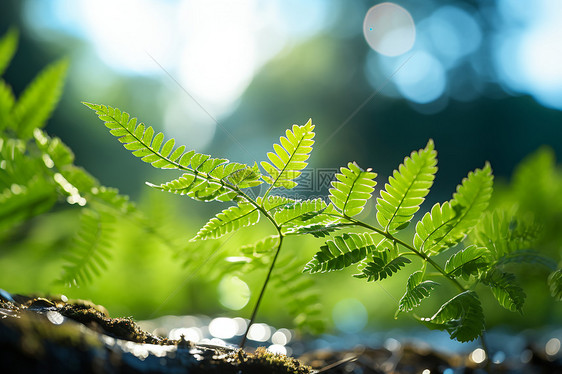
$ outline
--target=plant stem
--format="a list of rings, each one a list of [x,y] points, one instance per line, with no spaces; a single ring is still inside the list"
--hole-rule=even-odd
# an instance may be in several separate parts
[[[450,281],[462,292],[466,291],[466,288],[455,279],[445,272],[443,268],[440,266],[427,255],[419,251],[409,244],[378,228],[350,217],[344,217],[357,225],[379,233],[395,243],[403,246],[432,265],[440,274]],[[480,334],[480,338],[483,350],[485,351],[486,357],[486,371],[490,374],[490,352],[484,338],[484,330]]]
[[[358,220],[348,217],[345,218],[349,220],[355,223],[355,224],[376,232],[384,236],[395,243],[401,245],[432,265],[439,273],[450,281],[462,292],[467,291],[459,282],[444,271],[442,267],[425,254],[419,251],[412,246],[407,243],[380,229]]]
[[[275,255],[273,259],[259,295],[256,304],[253,309],[251,317],[247,328],[239,345],[242,350],[246,342],[248,333],[251,327],[255,320],[259,306],[263,297],[266,288],[273,270],[280,251],[283,239],[283,235],[280,229],[276,226],[278,230],[279,234],[279,243]]]

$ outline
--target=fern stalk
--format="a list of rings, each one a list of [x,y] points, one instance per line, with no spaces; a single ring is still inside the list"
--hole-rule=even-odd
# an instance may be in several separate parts
[[[282,244],[284,236],[282,234],[280,228],[276,226],[279,234],[279,242],[273,259],[269,268],[268,272],[257,300],[255,305],[252,311],[251,317],[247,328],[240,343],[240,348],[243,349],[245,345],[247,338],[248,333],[250,328],[254,322],[257,315],[258,310],[271,276],[273,270],[279,254]],[[276,224],[272,221],[274,225]]]

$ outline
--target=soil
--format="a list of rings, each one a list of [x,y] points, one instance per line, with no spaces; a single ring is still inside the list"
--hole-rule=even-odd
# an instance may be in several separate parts
[[[0,372],[13,373],[253,373],[353,373],[361,374],[416,373],[485,373],[483,365],[478,365],[460,355],[443,355],[426,348],[406,345],[394,350],[362,347],[346,351],[315,351],[304,354],[298,360],[284,355],[270,353],[264,348],[249,352],[234,348],[193,343],[182,339],[172,340],[155,336],[143,330],[130,318],[110,318],[108,311],[103,307],[84,300],[68,300],[63,296],[46,297],[14,295],[0,289]],[[534,351],[529,362],[513,364],[508,362],[493,366],[493,371],[499,373],[562,373],[562,362],[547,359]]]

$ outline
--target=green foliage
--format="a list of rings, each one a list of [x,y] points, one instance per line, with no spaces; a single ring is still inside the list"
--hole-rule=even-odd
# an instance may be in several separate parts
[[[286,137],[280,137],[281,145],[277,144],[273,145],[275,152],[269,152],[267,155],[271,163],[262,160],[261,165],[268,175],[263,176],[264,181],[271,185],[271,188],[282,187],[290,189],[298,184],[293,180],[300,176],[302,170],[307,166],[306,160],[310,157],[310,152],[312,151],[313,139],[315,135],[313,131],[314,127],[311,119],[303,126],[293,125],[292,130],[286,130]]]
[[[340,173],[335,175],[336,181],[332,181],[332,188],[328,191],[330,192],[329,199],[334,205],[344,216],[351,217],[358,215],[363,209],[366,203],[370,198],[376,184],[374,180],[378,174],[371,172],[371,169],[363,170],[354,162],[349,162],[347,168],[341,166]]]
[[[261,162],[263,175],[255,162],[253,167],[185,150],[184,145],[174,149],[174,140],[164,141],[164,135],[153,130],[118,109],[95,104],[85,104],[95,111],[111,132],[135,156],[157,168],[181,170],[183,176],[158,186],[148,184],[158,189],[204,201],[234,201],[236,205],[228,207],[207,222],[194,238],[198,240],[215,239],[255,224],[262,218],[272,225],[277,233],[251,245],[241,246],[239,256],[229,256],[229,264],[243,274],[268,268],[268,272],[252,313],[252,324],[270,277],[290,309],[300,313],[299,323],[315,321],[322,309],[317,302],[317,294],[311,291],[310,277],[294,271],[295,263],[290,255],[281,255],[284,236],[310,234],[325,241],[312,259],[305,264],[302,272],[312,274],[343,270],[354,265],[360,270],[353,276],[371,282],[383,280],[408,267],[422,266],[410,273],[404,294],[398,303],[396,315],[415,311],[426,298],[441,300],[442,307],[431,317],[418,319],[428,327],[447,331],[452,338],[463,342],[474,340],[484,333],[485,327],[483,310],[475,289],[478,284],[487,287],[502,306],[511,311],[522,311],[525,296],[513,273],[505,271],[505,267],[522,263],[542,264],[554,270],[554,262],[533,249],[542,227],[534,221],[512,210],[488,208],[492,194],[493,178],[491,166],[487,163],[481,168],[469,173],[456,188],[451,200],[436,204],[416,222],[414,236],[407,241],[394,235],[409,225],[432,187],[437,170],[437,154],[431,139],[423,149],[411,153],[393,173],[376,203],[376,227],[357,218],[374,192],[376,173],[370,169],[364,170],[352,161],[334,175],[327,202],[320,198],[301,200],[270,193],[277,188],[291,189],[296,186],[312,150],[314,134],[311,119],[303,126],[293,125],[267,155],[268,161]],[[269,185],[265,193],[253,199],[245,189],[264,182]],[[557,271],[551,277],[550,285],[554,295],[560,297],[560,277]],[[358,232],[352,231],[329,237],[342,228],[360,228]],[[436,287],[446,281],[455,288],[454,294],[448,287]],[[446,261],[439,255],[450,250]],[[432,273],[426,272],[428,265],[435,269]],[[439,284],[428,276],[441,278]]]
[[[0,78],[0,241],[9,240],[16,230],[33,224],[30,219],[54,209],[58,210],[70,206],[81,211],[80,227],[68,250],[63,248],[67,261],[60,279],[62,283],[76,285],[90,282],[103,269],[111,251],[111,235],[116,215],[139,215],[126,196],[119,195],[117,190],[101,186],[95,178],[82,168],[74,164],[74,153],[58,138],[49,136],[43,129],[59,101],[68,66],[67,60],[63,59],[50,65],[41,71],[23,91],[20,97],[16,98],[8,84]],[[0,41],[0,73],[4,72],[16,51],[18,32],[12,29]]]
[[[19,35],[17,29],[10,29],[0,40],[0,76],[2,76],[9,65],[17,49]]]
[[[12,128],[20,138],[27,139],[31,137],[35,129],[43,127],[58,103],[62,90],[64,80],[68,66],[68,60],[61,60],[50,65],[41,72],[23,92],[13,108],[11,120],[8,126]]]
[[[443,270],[451,277],[462,277],[467,279],[472,275],[477,275],[480,270],[487,267],[488,263],[487,256],[487,252],[486,248],[471,245],[452,255],[446,263]]]
[[[471,341],[478,337],[484,329],[484,316],[481,304],[475,291],[465,291],[455,296],[441,306],[441,308],[431,317],[419,319],[427,326],[432,329],[445,330],[450,334],[451,338],[463,342]]]
[[[410,157],[406,157],[404,161],[389,179],[389,183],[385,185],[385,190],[381,190],[381,197],[377,199],[377,219],[379,224],[383,227],[385,231],[393,233],[407,227],[410,221],[418,210],[425,197],[429,192],[434,180],[437,169],[436,165],[437,161],[433,141],[430,140],[425,149],[412,153]]]
[[[111,258],[110,251],[114,228],[115,219],[110,213],[102,211],[96,211],[88,209],[83,209],[80,218],[80,228],[75,238],[73,247],[66,259],[68,264],[63,267],[63,273],[59,281],[70,286],[74,285],[91,283],[95,276],[99,276],[101,271],[107,269],[107,261]]]
[[[430,280],[423,281],[424,272],[420,270],[411,274],[408,279],[406,292],[399,301],[398,311],[397,309],[395,316],[396,318],[400,312],[409,312],[420,305],[422,300],[429,297],[432,290],[439,285],[438,283]]]
[[[494,296],[501,306],[509,310],[521,312],[525,299],[525,294],[520,286],[516,282],[516,278],[514,274],[504,272],[494,268],[480,277],[480,281],[484,284],[490,287]]]
[[[199,231],[193,240],[203,240],[211,238],[215,239],[234,231],[240,228],[250,226],[255,224],[259,221],[260,213],[256,206],[246,202],[240,202],[237,206],[233,206],[222,211],[209,221]]]
[[[458,244],[471,230],[487,207],[492,193],[493,178],[490,165],[486,164],[484,168],[470,173],[457,188],[452,200],[441,205],[436,204],[416,225],[416,234],[414,238],[414,245],[418,250],[430,255],[437,254]]]
[[[304,268],[303,272],[315,273],[320,272],[326,272],[340,270],[351,265],[359,262],[365,259],[367,255],[375,251],[378,244],[383,237],[379,234],[357,234],[353,233],[349,234],[346,233],[341,236],[337,236],[332,240],[327,240],[325,245],[321,246],[320,250],[314,257]]]
[[[357,278],[366,278],[368,282],[381,280],[391,276],[392,275],[397,272],[407,264],[412,262],[404,256],[399,256],[394,258],[385,251],[377,252],[371,254],[367,261],[362,262],[359,267],[360,273],[353,276]]]

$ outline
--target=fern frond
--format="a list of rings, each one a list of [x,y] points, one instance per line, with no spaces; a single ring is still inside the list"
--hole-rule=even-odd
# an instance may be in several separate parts
[[[201,228],[197,234],[192,240],[198,240],[215,239],[241,228],[253,225],[258,222],[260,217],[259,210],[253,205],[245,201],[241,201],[236,205],[228,208],[219,213],[205,224],[203,228]]]
[[[434,145],[431,139],[424,149],[411,153],[410,157],[406,157],[404,161],[389,179],[389,183],[385,184],[385,190],[381,190],[381,195],[377,200],[377,220],[386,232],[393,233],[405,228],[418,210],[425,197],[429,192],[434,180],[437,169],[436,165],[437,161],[436,157],[437,153],[434,149]]]
[[[326,208],[326,203],[320,198],[317,199],[301,201],[289,204],[275,212],[274,217],[275,222],[280,226],[296,227],[297,226],[306,225],[306,223],[302,224],[302,223],[318,214]]]
[[[372,234],[366,233],[345,233],[341,236],[337,236],[332,240],[327,240],[325,245],[321,246],[320,251],[316,253],[312,260],[305,265],[303,272],[316,273],[340,270],[365,259],[367,255],[377,250],[377,245],[386,238],[381,235],[376,233]]]
[[[197,153],[193,150],[185,152],[186,147],[182,145],[174,149],[176,141],[172,138],[164,142],[164,133],[155,134],[153,127],[146,127],[143,123],[137,124],[137,118],[130,119],[129,114],[118,109],[107,106],[88,103],[83,104],[95,111],[113,135],[136,157],[156,168],[181,170],[186,172],[182,177],[160,185],[148,184],[150,186],[158,189],[188,196],[205,201],[216,199],[223,201],[230,201],[239,194],[238,188],[252,187],[260,184],[260,174],[256,164],[252,167],[220,158],[212,158],[208,155]]]
[[[562,269],[559,269],[551,273],[548,279],[548,283],[550,290],[552,296],[558,301],[562,301]]]
[[[419,250],[429,255],[437,254],[459,243],[471,230],[487,207],[492,193],[493,178],[490,166],[487,162],[483,169],[477,169],[468,175],[457,188],[452,200],[442,205],[436,203],[430,212],[426,213],[416,226],[416,233],[414,239],[414,247]]]
[[[185,195],[195,200],[204,201],[209,201],[216,200],[225,202],[230,201],[237,197],[239,193],[235,190],[222,184],[218,181],[202,176],[195,174],[184,173],[181,177],[178,178],[160,185],[155,185],[148,182],[146,184],[151,187],[159,190],[181,195]]]
[[[311,119],[303,126],[293,125],[292,130],[286,130],[286,137],[280,137],[280,144],[274,144],[274,152],[269,152],[267,155],[271,163],[262,160],[261,165],[268,175],[262,176],[266,183],[270,184],[271,188],[282,187],[290,189],[298,184],[293,180],[302,174],[301,172],[307,165],[306,161],[310,156],[314,142],[315,133],[313,132],[314,126]]]
[[[455,339],[461,342],[467,342],[478,338],[484,329],[484,317],[481,305],[477,295],[474,291],[466,291],[457,295],[442,305],[440,309],[431,317],[427,318],[422,318],[419,320],[431,329],[445,330],[450,334],[451,339]]]
[[[520,312],[525,300],[526,295],[520,286],[516,282],[515,275],[513,274],[504,272],[497,269],[492,269],[484,274],[480,279],[482,283],[490,287],[494,296],[501,306],[511,311],[518,311]]]
[[[448,259],[443,270],[450,276],[455,277],[462,277],[467,279],[472,275],[477,275],[481,269],[485,269],[488,265],[487,251],[484,247],[480,247],[473,245],[471,245],[454,254]]]
[[[48,66],[38,74],[38,76],[26,87],[13,109],[13,122],[11,126],[16,132],[21,139],[27,139],[31,137],[35,128],[42,128],[55,108],[60,98],[68,65],[68,61],[63,59]]]
[[[89,209],[83,209],[80,218],[80,228],[75,238],[71,253],[66,257],[68,264],[63,266],[63,273],[58,281],[70,286],[75,285],[87,284],[91,282],[95,276],[99,276],[101,269],[106,269],[106,263],[110,257],[110,252],[113,230],[113,225],[114,219],[110,214],[103,212],[99,212]]]
[[[338,210],[345,216],[352,217],[360,213],[363,209],[366,203],[370,198],[376,184],[375,178],[377,174],[368,169],[365,171],[358,166],[355,162],[349,162],[347,167],[341,167],[340,172],[335,175],[337,181],[332,181],[331,185],[329,199]]]
[[[432,290],[440,284],[430,280],[423,281],[424,271],[416,271],[409,276],[405,293],[400,300],[398,308],[395,314],[396,318],[400,312],[408,312],[419,306],[424,298],[429,297]]]
[[[497,261],[513,252],[524,249],[529,249],[535,243],[539,236],[541,231],[540,225],[530,219],[524,219],[504,210],[495,210],[494,212],[486,213],[472,232],[470,237],[471,241],[481,246],[485,246]]]
[[[4,34],[0,40],[0,76],[2,76],[9,65],[17,49],[19,34],[17,30],[11,27],[8,32]]]
[[[367,282],[382,280],[397,272],[407,264],[412,262],[404,256],[400,256],[393,258],[389,255],[387,251],[383,251],[379,252],[373,252],[368,259],[363,261],[358,268],[362,273],[352,275],[357,278],[367,278]]]

